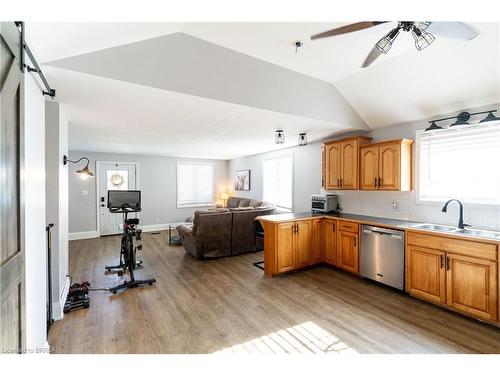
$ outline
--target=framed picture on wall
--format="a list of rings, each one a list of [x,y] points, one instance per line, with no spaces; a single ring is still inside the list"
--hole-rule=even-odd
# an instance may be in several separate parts
[[[246,170],[241,170],[235,171],[234,180],[234,189],[237,191],[249,191],[250,189],[250,170],[248,169]]]

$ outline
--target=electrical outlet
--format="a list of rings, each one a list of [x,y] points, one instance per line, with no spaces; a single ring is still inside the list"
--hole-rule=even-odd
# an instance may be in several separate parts
[[[394,201],[393,199],[392,204],[393,209],[397,209],[398,207],[398,203],[395,199]]]
[[[87,190],[83,190],[81,191],[82,195],[83,196],[87,196],[88,195],[88,191]]]

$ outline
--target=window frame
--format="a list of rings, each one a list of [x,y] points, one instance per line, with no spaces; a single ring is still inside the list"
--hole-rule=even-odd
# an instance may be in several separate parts
[[[178,160],[176,163],[176,208],[180,209],[185,208],[208,207],[213,207],[215,204],[215,163],[211,162],[189,161],[182,161]],[[197,165],[212,166],[212,195],[210,203],[205,203],[185,204],[179,203],[179,170],[180,165]]]
[[[463,203],[470,207],[485,208],[500,208],[500,202],[492,202],[490,203],[482,201],[477,201],[466,199],[462,199],[459,197],[450,197],[444,200],[442,199],[421,199],[420,194],[420,184],[421,178],[420,174],[421,138],[425,131],[426,130],[422,129],[416,131],[415,142],[415,148],[414,153],[415,159],[413,165],[414,170],[415,186],[415,196],[414,198],[415,204],[423,206],[437,206],[441,207],[447,200],[452,199],[459,199]],[[460,129],[455,130],[460,132]],[[470,126],[478,125],[474,124]]]
[[[271,203],[276,204],[277,211],[289,213],[293,212],[294,208],[294,153],[282,155],[264,158],[262,161],[262,199],[265,200],[264,194],[265,176],[264,170],[265,168],[265,162],[267,161],[286,158],[290,157],[291,161],[291,208],[283,207],[278,205],[274,202],[268,202]]]

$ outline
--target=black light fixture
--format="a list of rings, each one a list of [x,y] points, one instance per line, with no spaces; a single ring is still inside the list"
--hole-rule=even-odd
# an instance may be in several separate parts
[[[487,116],[479,122],[482,123],[492,121],[500,120],[500,118],[494,115],[493,113],[498,111],[495,110],[491,110],[493,111],[489,111]]]
[[[277,130],[275,136],[275,143],[278,144],[283,144],[285,142],[285,138],[284,131],[282,130]]]
[[[471,116],[472,115],[468,112],[465,111],[460,113],[456,116],[456,121],[452,124],[449,127],[462,125],[466,125],[470,124],[468,122]]]
[[[392,30],[385,36],[376,43],[376,46],[379,51],[385,54],[387,54],[390,50],[394,41],[399,34],[400,28],[402,27],[398,26]]]
[[[435,38],[432,34],[428,32],[423,29],[418,27],[414,24],[413,24],[411,32],[414,38],[416,48],[420,51],[427,47],[434,42]]]
[[[71,160],[65,155],[64,154],[63,160],[63,164],[66,165],[69,163],[78,163],[83,160],[86,160],[86,164],[83,168],[76,171],[75,173],[78,175],[83,179],[85,179],[89,177],[94,177],[94,174],[89,170],[88,166],[90,161],[87,157],[83,157],[75,161]]]
[[[430,121],[430,124],[432,124],[423,131],[427,131],[425,132],[429,131],[443,129],[443,128],[435,124],[435,121]]]
[[[306,146],[308,142],[307,143],[307,138],[306,133],[300,133],[298,137],[298,145],[301,146]]]

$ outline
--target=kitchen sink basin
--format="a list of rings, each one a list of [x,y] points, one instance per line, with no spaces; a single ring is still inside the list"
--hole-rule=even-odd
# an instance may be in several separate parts
[[[500,233],[498,232],[497,232],[482,230],[468,229],[465,229],[461,230],[457,230],[456,233],[458,233],[482,237],[495,238],[500,238]]]
[[[458,228],[449,226],[438,225],[432,224],[416,224],[418,225],[414,225],[414,228],[420,229],[437,231],[446,232],[454,232],[458,231]]]

